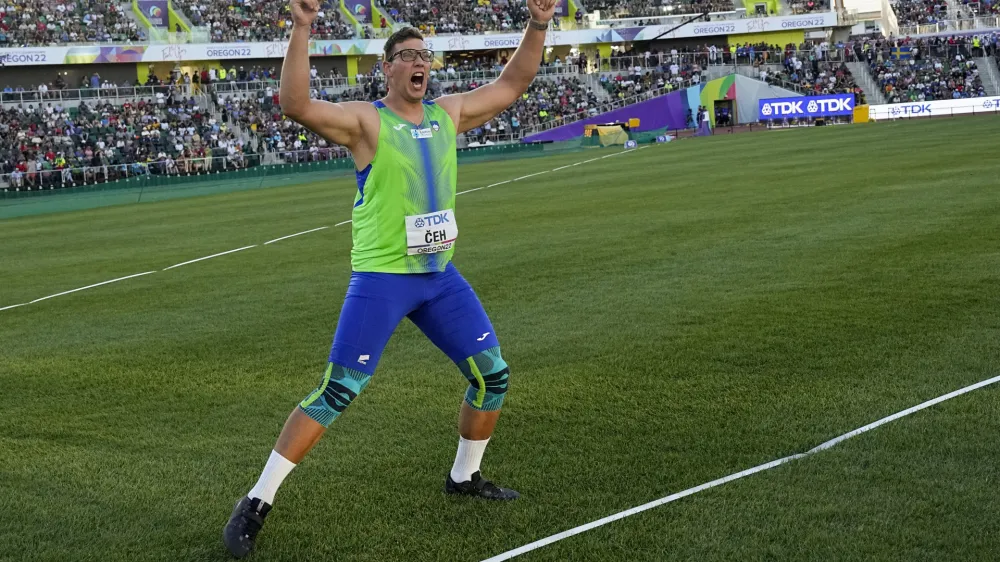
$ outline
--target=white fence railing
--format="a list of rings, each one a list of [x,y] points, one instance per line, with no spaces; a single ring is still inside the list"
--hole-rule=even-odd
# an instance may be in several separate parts
[[[102,183],[112,181],[134,179],[149,176],[174,176],[207,174],[215,172],[238,170],[259,165],[263,154],[246,154],[238,152],[232,155],[183,158],[170,158],[149,162],[141,162],[122,164],[103,164],[99,166],[71,167],[60,169],[39,170],[32,172],[11,172],[0,174],[0,191],[36,191]]]
[[[905,37],[908,36],[912,37],[926,35],[932,35],[953,32],[973,31],[981,29],[993,29],[1000,28],[1000,16],[979,16],[974,18],[941,21],[933,24],[913,25],[908,26],[903,24],[899,26],[899,36]]]
[[[827,50],[792,51],[755,49],[751,54],[750,50],[733,52],[719,48],[714,52],[707,50],[696,52],[689,52],[672,55],[668,53],[652,54],[648,58],[643,55],[621,55],[599,59],[600,72],[626,72],[638,67],[642,69],[660,68],[669,71],[672,64],[676,64],[680,67],[687,65],[698,65],[702,67],[717,66],[755,65],[759,64],[774,65],[782,65],[789,54],[808,65],[813,55],[819,62],[831,63],[850,62],[856,59],[853,50],[832,48]]]

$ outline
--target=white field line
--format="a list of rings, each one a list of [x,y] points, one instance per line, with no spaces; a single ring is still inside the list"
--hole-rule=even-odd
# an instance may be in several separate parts
[[[554,169],[542,171],[484,186],[460,192],[455,195],[461,195],[484,189],[522,180],[581,164],[595,161],[599,159],[629,152],[624,151],[614,153],[598,158],[594,158]],[[131,278],[149,274],[156,271],[151,271],[102,282],[92,285],[44,297],[25,303],[0,307],[0,311],[16,308],[51,298]],[[164,271],[205,260],[256,247],[256,245],[252,245],[203,257],[172,265],[163,269]],[[322,226],[316,228],[267,241],[262,245],[268,245],[283,240],[301,235],[318,231],[328,228],[330,226]],[[352,223],[351,219],[334,224],[334,228]]]
[[[886,417],[830,440],[803,453],[792,455],[711,481],[667,496],[662,498],[550,536],[484,560],[483,562],[501,562],[595,528],[677,500],[708,489],[800,459],[830,448],[846,440],[913,413],[977,389],[1000,382],[1000,375],[957,390]]]
[[[522,180],[539,175],[547,173],[550,173],[550,170],[544,170],[546,171],[542,171],[527,175],[516,178],[511,181],[518,181]]]
[[[239,248],[203,257],[172,265],[163,269],[163,271],[198,262],[229,254],[256,247],[256,245],[252,245]]]
[[[328,226],[322,226],[313,229],[289,235],[285,236],[265,242],[264,245],[268,245],[272,243],[276,242],[301,235],[310,233],[329,228]]]
[[[148,271],[146,272],[127,276],[105,281],[87,286],[66,291],[33,300],[25,304],[31,304],[52,298],[100,286],[124,280],[155,273],[157,271]],[[14,307],[6,307],[10,309]]]

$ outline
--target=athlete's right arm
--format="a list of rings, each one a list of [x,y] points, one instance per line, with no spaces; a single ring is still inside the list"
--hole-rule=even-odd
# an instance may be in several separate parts
[[[355,152],[364,139],[362,121],[372,105],[361,102],[332,103],[321,100],[310,100],[310,69],[308,43],[312,23],[320,8],[320,0],[291,0],[290,4],[293,22],[292,32],[282,67],[279,96],[280,107],[286,116],[334,143],[345,146]]]

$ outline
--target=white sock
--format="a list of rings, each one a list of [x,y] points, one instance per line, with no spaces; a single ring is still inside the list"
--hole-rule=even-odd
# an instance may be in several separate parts
[[[263,470],[259,480],[247,495],[250,499],[259,498],[267,504],[273,504],[274,497],[278,488],[287,476],[296,465],[275,451],[273,449]]]
[[[460,437],[458,449],[453,467],[450,474],[453,481],[458,483],[470,481],[474,472],[480,471],[480,464],[487,444],[489,439],[477,441],[467,439]]]

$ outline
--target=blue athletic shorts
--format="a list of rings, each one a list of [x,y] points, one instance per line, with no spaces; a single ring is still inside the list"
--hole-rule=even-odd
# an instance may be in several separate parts
[[[390,337],[403,318],[407,317],[440,349],[454,362],[458,363],[485,350],[500,345],[493,327],[474,290],[450,262],[443,272],[404,274],[353,272],[336,330],[329,360],[335,364],[372,375]]]

